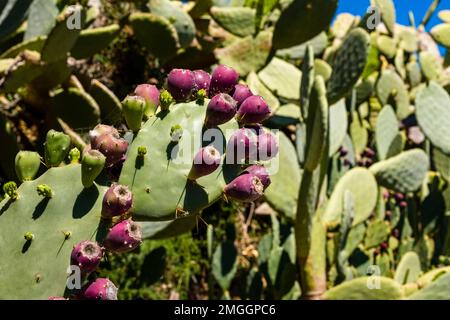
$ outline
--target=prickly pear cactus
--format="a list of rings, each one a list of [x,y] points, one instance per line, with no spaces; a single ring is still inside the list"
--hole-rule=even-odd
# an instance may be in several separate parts
[[[202,145],[203,141],[202,132],[206,111],[207,102],[201,106],[195,102],[172,105],[168,112],[162,112],[151,118],[146,122],[134,139],[130,147],[119,181],[122,184],[130,186],[134,196],[135,203],[133,213],[136,218],[142,220],[171,220],[177,217],[177,213],[191,214],[199,212],[221,197],[224,186],[235,177],[238,168],[232,165],[223,164],[215,173],[201,178],[195,183],[188,179],[188,176],[195,153]],[[238,126],[234,120],[221,126],[217,140],[213,143],[223,156],[227,142]],[[178,125],[188,130],[192,135],[183,135],[178,143],[174,143],[171,139],[171,127]],[[141,146],[146,147],[148,152],[142,159],[138,155],[138,150]],[[165,179],[160,179],[163,172]]]
[[[100,222],[101,204],[101,196],[107,188],[97,185],[87,190],[82,186],[80,165],[72,164],[63,167],[52,168],[35,180],[24,182],[18,189],[18,198],[14,201],[7,198],[0,203],[0,241],[2,245],[0,251],[3,257],[0,266],[1,272],[0,279],[2,283],[9,283],[0,287],[0,298],[5,299],[46,299],[51,296],[63,296],[66,288],[66,281],[71,272],[69,268],[70,264],[70,254],[74,245],[78,242],[88,239],[102,241],[106,230]],[[51,188],[51,197],[43,197],[38,194],[37,187],[45,184]],[[29,240],[24,238],[28,234]]]

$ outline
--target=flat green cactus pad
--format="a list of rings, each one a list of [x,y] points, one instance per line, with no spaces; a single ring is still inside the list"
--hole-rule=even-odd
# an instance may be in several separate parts
[[[391,59],[395,56],[397,49],[397,44],[396,40],[388,36],[384,35],[381,35],[377,37],[377,46],[378,48],[386,57]]]
[[[394,4],[392,0],[372,0],[370,3],[380,9],[381,15],[382,20],[388,30],[391,34],[394,34],[395,25],[396,23],[396,13]]]
[[[90,129],[100,122],[100,108],[94,99],[88,94],[76,88],[70,88],[67,90],[61,89],[57,90],[51,100],[52,113],[57,117],[61,119],[72,128],[77,129]]]
[[[257,74],[262,81],[272,92],[278,96],[288,99],[299,100],[299,91],[302,73],[297,67],[281,59],[274,57],[267,66]]]
[[[268,127],[273,128],[277,128],[282,129],[290,125],[294,125],[299,122],[300,114],[300,109],[298,105],[291,103],[283,105],[278,108],[274,110],[272,115],[265,123]]]
[[[433,161],[435,165],[436,168],[442,176],[446,180],[450,181],[450,156],[448,156],[442,153],[439,149],[433,148],[433,153],[432,151],[433,157]]]
[[[88,58],[108,47],[109,44],[119,35],[120,31],[120,26],[116,24],[112,24],[104,27],[82,30],[74,46],[71,51],[72,56],[77,59],[83,59]]]
[[[440,12],[439,10],[438,16],[441,20],[447,23],[450,23],[450,10],[441,10]]]
[[[14,58],[19,54],[25,50],[35,51],[39,52],[41,51],[46,39],[46,37],[42,36],[22,42],[10,48],[6,51],[0,55],[0,58],[4,59],[5,58]]]
[[[246,76],[249,72],[258,70],[265,66],[270,53],[272,33],[271,31],[261,31],[256,37],[248,36],[247,37],[238,39],[228,46],[222,49],[217,50],[216,53],[220,63],[230,66],[240,73],[241,76]]]
[[[130,15],[129,20],[135,35],[140,44],[142,45],[154,55],[164,61],[168,60],[175,55],[179,47],[179,41],[176,28],[168,20],[163,17],[150,13],[141,13],[137,12]],[[154,39],[158,39],[158,41],[154,41]]]
[[[434,27],[433,28],[430,32],[434,40],[444,46],[448,48],[450,47],[450,23],[445,23],[447,24],[441,24]]]
[[[50,296],[60,296],[64,294],[67,276],[67,269],[70,264],[70,254],[74,245],[80,241],[87,240],[100,240],[104,236],[104,232],[98,232],[101,209],[101,200],[106,188],[94,185],[91,189],[84,189],[81,183],[81,169],[79,164],[72,164],[64,167],[52,168],[36,180],[23,183],[18,189],[19,197],[16,201],[11,202],[7,199],[0,203],[0,253],[3,258],[0,262],[0,282],[5,285],[0,286],[0,299],[46,299]],[[51,187],[53,194],[52,199],[44,198],[38,195],[36,187],[41,184],[46,184]],[[25,232],[31,232],[34,236],[33,241],[27,242],[24,238]],[[71,232],[70,238],[65,240],[64,232]]]
[[[390,228],[388,222],[378,219],[374,219],[368,223],[366,234],[364,241],[365,248],[370,249],[379,246],[382,242],[386,240],[390,232]]]
[[[176,217],[176,212],[185,214],[198,212],[220,198],[225,184],[231,180],[239,169],[232,165],[225,164],[209,175],[199,178],[196,184],[187,180],[187,176],[192,166],[193,158],[202,145],[202,129],[205,116],[207,100],[203,106],[193,102],[173,105],[168,113],[161,112],[151,117],[143,126],[129,148],[127,159],[124,165],[119,182],[130,187],[134,195],[133,216],[138,219],[151,221],[171,220]],[[228,139],[238,127],[236,120],[232,120],[220,127],[223,136],[213,143],[222,155]],[[178,144],[171,143],[170,129],[177,124],[183,128],[183,135]],[[147,153],[143,159],[137,159],[138,149],[141,145],[147,147]],[[203,140],[208,140],[207,136]]]
[[[445,154],[450,155],[450,95],[439,85],[432,81],[430,84],[419,91],[416,97],[416,112],[417,120],[422,130],[431,143]]]
[[[243,37],[251,35],[255,32],[255,10],[251,8],[245,7],[212,7],[210,10],[213,19],[223,28],[233,34],[238,36]]]
[[[356,225],[369,217],[376,205],[378,193],[378,188],[374,177],[366,168],[354,168],[346,173],[338,182],[335,187],[333,192],[330,197],[322,219],[326,224],[330,225],[339,224],[343,210],[343,197],[345,190],[349,190],[352,193],[354,201],[354,214],[353,225]]]
[[[2,1],[1,6],[2,13],[0,19],[0,39],[6,36],[18,28],[25,18],[28,12],[28,9],[33,1],[31,0],[11,0],[7,1]]]
[[[429,285],[413,294],[408,298],[411,300],[450,300],[450,274],[447,273],[440,276],[435,280],[429,284]]]
[[[369,43],[370,39],[368,33],[364,30],[360,28],[354,28],[347,36],[336,54],[333,64],[333,70],[328,85],[328,96],[330,103],[334,103],[346,95],[357,81],[363,72],[366,65],[369,49]]]
[[[412,283],[417,281],[422,271],[419,257],[416,253],[411,251],[403,255],[396,269],[394,279],[399,283],[403,285],[408,283]]]
[[[58,16],[57,21],[55,26],[49,34],[43,46],[41,54],[42,56],[42,60],[46,62],[54,62],[66,58],[68,54],[77,41],[86,17],[85,12],[81,6],[75,6],[73,11],[66,10]],[[80,26],[75,25],[70,27],[69,19],[71,19],[72,15],[78,15],[80,18]]]
[[[378,97],[383,105],[390,104],[392,103],[396,111],[397,116],[399,119],[403,119],[407,117],[410,113],[410,105],[408,92],[404,83],[401,77],[393,70],[386,69],[388,70],[383,70],[381,75],[377,82],[376,90]]]
[[[427,155],[422,149],[411,149],[391,158],[376,163],[370,167],[370,171],[374,174],[377,180],[380,185],[392,190],[403,193],[416,191],[421,185],[426,176],[429,165],[429,160]]]
[[[313,48],[315,53],[319,55],[323,53],[328,44],[328,40],[327,36],[325,32],[322,32],[307,42],[300,45],[297,45],[289,48],[277,50],[276,52],[276,56],[281,57],[287,59],[303,59],[305,54],[307,45],[311,45]]]
[[[327,300],[395,300],[403,298],[403,291],[400,285],[392,279],[384,277],[372,276],[374,277],[362,277],[349,281],[345,282],[342,284],[332,288],[324,293],[323,298]]]
[[[363,153],[367,146],[369,137],[368,130],[370,126],[368,122],[364,119],[360,119],[357,112],[353,112],[353,118],[350,124],[349,129],[350,134],[352,139],[355,151],[359,155]]]
[[[279,19],[275,25],[274,38],[273,42],[276,49],[281,49],[291,47],[305,42],[311,39],[326,29],[330,24],[337,7],[337,0],[293,0],[282,12]]]
[[[278,167],[274,167],[274,171],[270,178],[272,183],[265,192],[265,197],[271,206],[291,219],[295,219],[297,207],[298,192],[299,190],[301,178],[301,172],[298,164],[297,155],[295,148],[289,139],[284,133],[280,132],[279,137],[279,155],[271,162],[277,163]]]
[[[431,81],[437,81],[440,79],[441,75],[443,72],[443,68],[441,63],[439,59],[435,55],[430,52],[426,51],[422,51],[419,55],[419,59],[423,74],[424,74],[425,78]]]
[[[417,51],[418,49],[418,42],[417,33],[415,29],[411,27],[402,27],[398,35],[400,42],[400,47],[404,49],[405,51],[409,53],[413,53]]]
[[[55,23],[55,19],[58,15],[59,11],[56,1],[33,1],[29,9],[27,24],[27,27],[24,36],[24,41],[34,38],[38,36],[47,35],[51,30]]]
[[[346,135],[348,126],[348,122],[346,109],[345,100],[342,99],[330,107],[329,114],[329,129],[330,133],[329,137],[330,141],[329,154],[330,156],[334,154],[339,148],[342,145]]]
[[[191,44],[194,39],[195,35],[195,25],[192,19],[182,8],[178,6],[173,2],[169,0],[151,0],[148,2],[148,6],[153,14],[166,18],[175,28],[177,32],[179,41],[181,47],[187,47]],[[150,41],[154,41],[153,39]],[[157,39],[161,40],[160,38]]]
[[[383,160],[395,154],[397,142],[396,144],[397,137],[399,133],[398,122],[395,112],[390,105],[386,105],[381,111],[378,116],[376,127],[375,135],[376,143],[379,159]]]
[[[122,118],[122,106],[120,101],[117,97],[112,91],[99,81],[95,79],[91,81],[91,86],[89,92],[94,99],[97,103],[100,109],[102,123],[107,124],[117,124]]]

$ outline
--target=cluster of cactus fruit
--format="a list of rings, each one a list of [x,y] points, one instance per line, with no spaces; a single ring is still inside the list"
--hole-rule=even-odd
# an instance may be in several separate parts
[[[373,9],[362,18],[347,14],[338,15],[331,24],[338,1],[323,0],[263,1],[189,1],[149,0],[146,10],[126,15],[127,30],[167,74],[164,84],[141,84],[121,102],[109,89],[96,80],[83,81],[72,60],[86,58],[106,47],[120,34],[119,25],[73,31],[63,27],[76,9],[88,27],[93,18],[93,9],[67,8],[40,35],[26,29],[27,38],[0,55],[0,102],[9,110],[16,110],[15,96],[31,110],[50,111],[45,124],[50,129],[40,152],[19,150],[9,113],[0,113],[0,132],[5,138],[5,156],[0,156],[0,168],[12,181],[2,184],[5,198],[0,204],[0,283],[12,283],[0,288],[0,297],[54,299],[116,299],[119,286],[104,278],[96,278],[96,271],[106,251],[119,254],[134,251],[144,239],[171,237],[190,231],[203,211],[218,200],[237,201],[240,207],[266,202],[275,210],[271,214],[272,230],[259,240],[257,258],[249,260],[245,268],[240,265],[233,238],[218,244],[213,252],[212,226],[208,226],[208,247],[213,277],[227,298],[230,294],[233,277],[245,275],[245,298],[312,299],[448,299],[450,240],[450,106],[449,11],[441,11],[438,16],[445,22],[426,33],[425,28],[439,1],[435,0],[418,27],[411,14],[411,26],[396,25],[393,0],[371,0],[383,24],[371,26]],[[81,287],[69,288],[77,269],[67,272],[68,265],[79,267]],[[447,49],[443,59],[436,42]],[[78,132],[87,127],[91,130],[86,137]],[[0,40],[4,29],[0,18]],[[24,32],[17,29],[11,39]],[[11,17],[17,8],[11,4]]]
[[[68,157],[71,163],[66,166],[78,166],[84,193],[97,188],[95,181],[103,174],[107,175],[107,181],[98,184],[112,182],[105,191],[101,201],[100,222],[109,229],[99,241],[84,239],[74,245],[70,258],[71,265],[79,268],[83,282],[95,271],[102,259],[105,250],[114,253],[132,252],[143,240],[141,224],[131,219],[133,214],[149,215],[144,220],[152,220],[153,210],[140,212],[134,201],[146,202],[138,192],[135,183],[123,184],[119,176],[111,174],[127,170],[127,162],[133,162],[133,180],[144,165],[152,167],[154,161],[150,155],[154,152],[165,152],[166,147],[148,142],[148,146],[136,145],[141,135],[147,140],[146,126],[151,126],[159,116],[164,123],[168,114],[183,108],[189,108],[204,115],[202,126],[209,131],[236,118],[243,127],[234,129],[226,146],[245,157],[238,159],[235,154],[218,150],[213,144],[207,145],[194,152],[192,162],[186,164],[190,169],[185,173],[186,188],[203,188],[201,178],[208,176],[213,180],[218,180],[213,174],[221,166],[238,166],[240,172],[232,178],[228,177],[222,191],[225,199],[251,203],[259,198],[270,184],[269,173],[261,163],[260,159],[269,160],[278,154],[278,146],[275,135],[261,127],[260,123],[270,115],[270,108],[262,97],[252,94],[248,87],[238,83],[239,75],[235,70],[220,64],[214,70],[211,76],[203,70],[194,71],[175,69],[168,74],[167,89],[161,92],[155,85],[144,84],[137,86],[134,94],[126,97],[122,103],[123,116],[128,127],[134,134],[131,144],[119,135],[119,131],[111,125],[99,124],[89,132],[89,143],[81,152],[76,147],[71,150],[72,141],[65,133],[49,130],[44,147],[44,160],[47,167],[60,167]],[[85,284],[81,292],[65,293],[69,297],[92,299],[113,299],[117,297],[117,287],[107,279],[100,278]],[[15,168],[18,177],[26,183],[35,179],[41,164],[41,157],[37,152],[21,151],[16,155]],[[190,138],[187,134],[192,128],[176,124],[165,133],[168,145],[181,145],[183,140]],[[5,183],[3,190],[8,197],[8,205],[14,206],[25,200],[15,182]],[[55,198],[64,196],[50,182],[37,184],[36,193],[52,202]],[[28,230],[24,236],[26,242],[32,245],[42,240]],[[191,214],[178,204],[171,209],[173,214],[181,212]],[[72,237],[72,231],[66,231],[66,240]],[[184,201],[196,201],[194,194]],[[212,199],[202,206],[210,205],[216,199]],[[150,194],[154,191],[146,189],[144,194]],[[167,121],[169,126],[177,118]],[[131,155],[130,149],[135,149],[136,153]],[[229,158],[225,164],[225,153]],[[154,134],[164,134],[155,130]]]

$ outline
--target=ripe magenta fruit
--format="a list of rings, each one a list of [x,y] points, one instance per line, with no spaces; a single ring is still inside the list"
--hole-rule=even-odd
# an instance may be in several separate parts
[[[97,278],[94,282],[90,283],[84,292],[84,298],[90,300],[117,300],[117,294],[118,290],[116,286],[108,279],[104,278]]]
[[[83,274],[87,274],[92,272],[96,269],[100,262],[103,256],[103,250],[97,243],[92,241],[87,240],[78,243],[74,247],[71,254],[71,264],[78,266]]]
[[[211,97],[219,93],[230,93],[233,89],[237,82],[239,78],[239,74],[235,70],[230,67],[223,65],[219,65],[212,71],[210,86],[209,91],[210,97]]]
[[[278,143],[276,138],[272,132],[268,131],[264,131],[258,135],[258,160],[260,160],[264,161],[269,160],[276,156],[278,153]]]
[[[188,176],[188,179],[195,180],[203,176],[209,175],[213,172],[218,168],[220,164],[221,158],[220,152],[213,146],[207,146],[200,149],[195,156],[193,161],[193,165]]]
[[[227,122],[233,118],[236,113],[237,107],[236,101],[229,95],[224,93],[221,93],[216,95],[212,98],[208,104],[206,114],[206,118],[205,125],[208,127],[212,127],[220,125]]]
[[[226,160],[228,164],[241,164],[247,161],[252,163],[257,161],[258,141],[258,135],[261,129],[258,127],[248,128],[243,128],[236,130],[230,138],[229,142],[227,143]]]
[[[242,172],[244,173],[251,174],[257,176],[260,180],[264,187],[264,190],[269,186],[271,182],[269,174],[267,170],[264,166],[260,165],[252,165],[247,168]]]
[[[242,103],[249,97],[253,95],[253,94],[247,85],[240,84],[236,84],[234,90],[232,98],[237,102],[237,107],[239,108]]]
[[[207,92],[208,94],[210,85],[211,77],[208,73],[202,70],[197,70],[193,71],[194,78],[195,88],[194,90],[197,91],[203,89]]]
[[[261,96],[253,95],[244,100],[244,102],[240,106],[237,112],[237,116],[238,120],[241,124],[251,124],[260,123],[269,117],[271,112],[269,107],[265,100]]]
[[[114,183],[108,189],[103,197],[102,210],[101,214],[103,218],[108,219],[112,218],[112,217],[121,215],[127,212],[132,206],[133,201],[133,197],[131,192],[127,186]]]
[[[116,253],[122,253],[131,251],[141,244],[142,240],[142,233],[141,226],[137,223],[129,219],[121,222],[112,227],[109,232],[104,241],[104,247],[109,251]]]
[[[224,192],[227,198],[238,201],[245,202],[251,202],[256,200],[262,195],[264,190],[264,186],[260,179],[255,175],[249,173],[245,173],[237,177],[227,185],[224,187]]]
[[[145,111],[144,109],[144,114],[148,117],[154,114],[159,104],[159,101],[160,93],[158,89],[155,85],[147,84],[142,84],[137,86],[134,92],[135,94],[144,98],[146,102]]]
[[[173,69],[169,74],[167,79],[168,83],[168,90],[176,101],[184,101],[190,98],[193,92],[195,85],[194,75],[192,71],[184,69]]]

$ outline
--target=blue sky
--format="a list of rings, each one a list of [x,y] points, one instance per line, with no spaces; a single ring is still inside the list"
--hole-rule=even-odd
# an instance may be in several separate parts
[[[404,25],[409,25],[409,20],[408,11],[413,11],[417,26],[420,23],[428,8],[433,1],[434,0],[394,0],[395,6],[396,8],[397,22]],[[339,4],[337,14],[345,12],[351,13],[355,15],[363,16],[370,4],[370,0],[339,0]],[[427,30],[430,30],[436,24],[442,23],[437,14],[438,11],[444,9],[450,9],[450,0],[442,0],[427,26]],[[444,48],[441,48],[441,53],[444,54]]]
[[[409,24],[408,12],[411,11],[414,13],[416,24],[420,23],[420,22],[429,6],[434,0],[394,0],[397,16],[397,21],[401,24]],[[339,0],[338,13],[347,12],[357,15],[363,16],[366,10],[370,5],[370,0]],[[430,21],[427,29],[441,22],[437,16],[437,11],[444,9],[450,9],[450,0],[441,0],[441,2],[438,7],[438,8]]]

